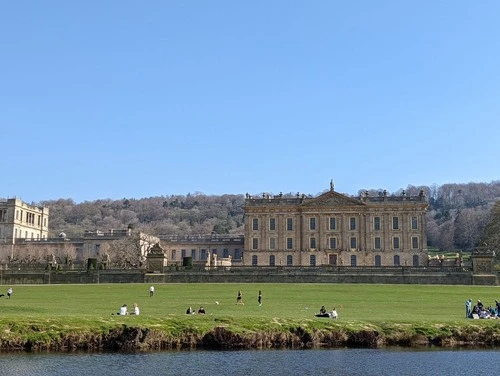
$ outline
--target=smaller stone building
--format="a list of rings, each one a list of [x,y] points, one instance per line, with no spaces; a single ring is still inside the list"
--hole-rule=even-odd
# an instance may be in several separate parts
[[[241,265],[243,258],[244,239],[242,235],[226,235],[214,234],[212,235],[169,236],[160,236],[161,245],[168,260],[169,265],[176,264],[181,265],[185,257],[191,257],[193,263],[206,264],[207,257],[211,257],[212,261],[214,256],[220,260],[232,258],[232,265]]]
[[[49,208],[40,206],[30,205],[17,198],[12,198],[4,201],[0,201],[0,242],[6,244],[15,244],[16,239],[28,239],[36,240],[48,238],[48,231]]]

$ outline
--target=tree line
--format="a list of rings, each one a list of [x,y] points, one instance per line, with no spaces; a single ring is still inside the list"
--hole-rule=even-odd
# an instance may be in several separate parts
[[[244,233],[244,214],[243,209],[245,196],[236,194],[208,195],[198,192],[185,195],[173,195],[144,198],[125,198],[120,200],[102,199],[77,203],[70,199],[62,199],[45,201],[38,203],[50,208],[50,237],[57,237],[62,231],[69,237],[81,237],[85,230],[98,230],[123,229],[131,227],[156,236],[167,235],[230,234],[239,235]],[[489,183],[446,184],[439,186],[410,186],[388,194],[401,195],[404,190],[407,195],[417,195],[422,189],[428,198],[429,205],[426,221],[426,232],[429,246],[444,251],[470,251],[477,245],[484,233],[486,227],[491,220],[495,203],[500,200],[500,180]],[[381,195],[383,190],[379,189],[362,189],[358,193],[367,192],[371,195]],[[284,196],[296,196],[292,192]]]

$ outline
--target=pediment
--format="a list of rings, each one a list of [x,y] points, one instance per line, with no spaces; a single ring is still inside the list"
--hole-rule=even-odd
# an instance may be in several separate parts
[[[311,206],[332,207],[357,206],[367,206],[364,202],[358,200],[333,191],[329,191],[324,193],[319,196],[306,201],[300,206],[313,207]]]

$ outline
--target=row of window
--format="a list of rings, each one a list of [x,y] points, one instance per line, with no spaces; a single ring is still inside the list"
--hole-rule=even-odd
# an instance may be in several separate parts
[[[374,266],[382,266],[382,259],[380,255],[375,255],[374,260]],[[293,255],[286,255],[286,266],[293,266]],[[276,266],[276,259],[275,255],[269,255],[269,266]],[[351,255],[350,260],[350,266],[357,266],[357,255]],[[393,266],[400,266],[400,256],[396,254],[393,258]],[[309,262],[310,266],[316,266],[316,255],[310,255]],[[413,255],[412,262],[413,266],[419,266],[419,255]],[[251,262],[253,266],[258,266],[258,255],[252,255]]]
[[[14,238],[21,238],[23,237],[22,230],[20,229],[15,228],[14,231]],[[24,238],[27,239],[31,238],[32,240],[35,239],[35,235],[32,231],[30,234],[32,236],[29,236],[29,233],[26,229],[24,232]],[[40,239],[40,235],[38,232],[36,235],[36,239]],[[43,235],[42,238],[45,238],[45,235]]]
[[[327,240],[327,247],[330,249],[337,249],[337,237],[329,237]],[[401,245],[400,237],[396,236],[392,238],[392,248],[396,250],[400,249]],[[375,237],[373,247],[376,250],[381,250],[383,245],[381,237]],[[277,237],[269,237],[269,249],[274,251],[277,247]],[[415,236],[411,238],[411,249],[419,249],[419,237]],[[290,250],[294,249],[294,238],[288,237],[290,238],[286,238],[286,249]],[[351,249],[357,249],[358,244],[356,237],[349,237],[349,244]],[[313,249],[317,249],[317,241],[316,237],[309,237],[309,248]],[[252,238],[252,250],[259,250],[259,238]]]
[[[377,216],[378,217],[373,217],[372,223],[372,227],[374,231],[382,230],[382,218]],[[335,217],[330,217],[327,224],[327,230],[333,231],[338,229],[337,218]],[[356,217],[349,217],[349,231],[357,230],[358,225],[358,221]],[[400,217],[396,216],[392,216],[392,230],[400,230]],[[277,225],[277,218],[269,218],[268,227],[268,231],[276,231]],[[410,230],[418,230],[418,216],[412,216],[410,222]],[[313,231],[317,229],[317,217],[309,217],[309,230]],[[286,231],[294,231],[294,218],[286,218]],[[258,231],[260,227],[259,218],[252,218],[252,231]]]
[[[26,213],[24,220],[29,224],[34,226],[35,224],[35,219],[37,219],[37,225],[40,226],[41,224],[41,216],[39,215],[35,215],[34,213],[26,212],[25,215]],[[23,214],[24,214],[23,210],[16,210],[16,220],[20,220],[23,221]],[[47,218],[43,218],[43,226],[47,228]]]
[[[199,250],[195,249],[191,249],[189,253],[187,249],[180,249],[180,258],[181,260],[189,256],[194,260],[206,260],[208,256],[208,252],[207,249],[201,249]],[[242,253],[241,249],[235,249],[233,258],[238,260],[242,258]],[[230,255],[230,249],[222,249],[222,257],[227,259]],[[177,250],[173,249],[171,252],[171,260],[177,260],[177,254],[178,256]],[[211,255],[218,255],[218,249],[211,249],[210,251]]]

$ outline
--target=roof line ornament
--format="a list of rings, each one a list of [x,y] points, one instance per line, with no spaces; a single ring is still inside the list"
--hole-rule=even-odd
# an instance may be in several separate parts
[[[333,179],[331,179],[330,184],[330,191],[334,192],[332,191],[334,191],[334,186]]]

